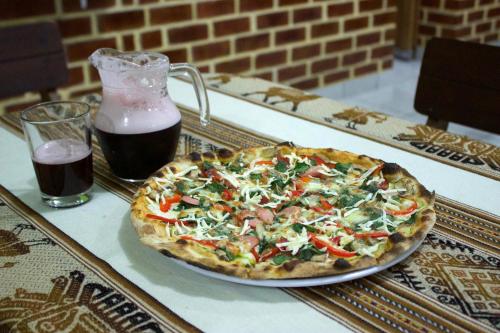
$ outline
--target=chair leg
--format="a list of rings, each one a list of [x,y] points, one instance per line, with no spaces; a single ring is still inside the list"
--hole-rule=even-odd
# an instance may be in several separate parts
[[[434,118],[430,116],[429,116],[426,123],[428,126],[443,130],[447,130],[449,122],[445,120]]]

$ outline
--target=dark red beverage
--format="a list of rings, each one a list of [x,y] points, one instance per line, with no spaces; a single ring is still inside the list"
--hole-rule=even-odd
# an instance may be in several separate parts
[[[33,157],[33,164],[40,189],[42,193],[50,196],[59,197],[74,195],[83,193],[90,189],[93,183],[93,172],[92,155],[91,151],[86,144],[74,140],[68,139],[66,140],[56,140],[47,142],[36,150]]]
[[[115,175],[123,179],[130,180],[142,180],[146,178],[161,167],[174,159],[181,128],[181,120],[174,125],[165,129],[153,132],[138,134],[119,134],[106,132],[96,128],[96,135],[98,139],[104,155]]]

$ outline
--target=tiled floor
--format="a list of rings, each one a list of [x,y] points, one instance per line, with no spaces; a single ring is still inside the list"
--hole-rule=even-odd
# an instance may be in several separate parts
[[[417,123],[425,124],[427,117],[416,112],[413,108],[414,99],[421,62],[419,60],[411,61],[405,61],[395,60],[393,69],[378,75],[374,75],[356,80],[346,82],[342,84],[315,90],[314,93],[337,100],[349,105],[358,106],[371,110],[381,112]],[[453,123],[449,124],[448,131],[455,133],[466,135],[473,138],[500,146],[500,135],[495,134]]]

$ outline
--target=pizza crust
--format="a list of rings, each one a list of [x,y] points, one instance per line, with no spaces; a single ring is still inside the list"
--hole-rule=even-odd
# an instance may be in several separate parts
[[[394,163],[388,163],[362,155],[327,148],[323,149],[299,148],[288,146],[250,148],[234,152],[223,148],[215,153],[192,153],[185,157],[175,160],[159,170],[142,185],[135,195],[131,207],[131,217],[132,223],[142,242],[167,256],[179,259],[196,266],[209,270],[246,279],[286,279],[315,277],[339,274],[387,264],[400,256],[425,237],[434,224],[436,219],[434,208],[434,193],[431,193],[403,168]],[[384,162],[384,177],[390,181],[400,181],[404,183],[405,187],[414,192],[414,196],[425,203],[426,209],[417,213],[415,225],[411,228],[412,232],[405,236],[398,232],[399,236],[391,235],[386,243],[386,250],[378,259],[367,256],[350,259],[335,258],[329,257],[322,262],[294,259],[278,266],[274,265],[269,261],[257,263],[254,267],[245,267],[218,257],[213,251],[195,242],[182,239],[167,239],[164,223],[147,217],[148,209],[146,198],[147,187],[155,187],[152,177],[162,177],[166,172],[166,168],[170,168],[174,172],[196,163],[219,160],[225,163],[229,162],[243,150],[246,157],[274,156],[279,148],[281,153],[294,151],[298,154],[305,155],[313,155],[345,163],[351,163],[368,168]]]

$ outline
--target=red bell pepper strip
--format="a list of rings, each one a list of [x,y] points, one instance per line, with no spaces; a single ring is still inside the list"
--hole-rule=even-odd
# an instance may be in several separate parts
[[[352,257],[357,255],[357,253],[355,252],[351,252],[341,249],[336,248],[326,242],[322,240],[317,238],[313,233],[308,233],[313,244],[319,249],[326,248],[327,251],[331,254],[338,257],[347,258]]]
[[[340,239],[343,237],[341,236],[336,236],[332,238],[331,239],[332,243],[333,243],[337,246],[341,245],[340,244]]]
[[[321,205],[324,210],[329,210],[333,208],[334,206],[329,203],[326,199],[321,198],[320,201]]]
[[[377,185],[379,186],[376,186],[380,189],[386,190],[389,186],[388,182],[385,178],[384,181]]]
[[[344,226],[341,227],[346,231],[346,232],[348,235],[352,235],[355,234],[354,230],[348,227]]]
[[[375,175],[380,172],[383,168],[384,167],[384,163],[381,163],[373,172],[372,174]]]
[[[359,239],[368,238],[373,238],[388,237],[390,234],[388,232],[382,231],[374,231],[372,232],[360,233],[356,233],[354,236]]]
[[[251,251],[252,255],[255,257],[257,264],[260,260],[260,257],[256,249],[256,247],[255,247],[251,249]]]
[[[214,242],[215,241],[205,240],[198,240],[188,235],[183,235],[179,238],[186,240],[190,240],[194,242],[198,243],[207,247],[214,248],[212,249],[217,249],[217,247]]]
[[[332,215],[332,212],[330,212],[326,211],[319,207],[309,207],[313,210],[321,214],[328,215]]]
[[[228,201],[232,200],[233,197],[231,193],[228,189],[224,189],[224,190],[221,195],[222,199],[226,200],[224,201]]]
[[[307,176],[302,176],[301,178],[300,176],[300,181],[304,183],[309,183],[312,179],[311,177]]]
[[[181,195],[177,194],[175,194],[167,199],[166,197],[164,201],[160,203],[160,210],[163,212],[167,212],[171,207],[173,203],[177,203],[180,202],[181,198]]]
[[[221,211],[230,213],[234,213],[233,212],[232,208],[226,205],[219,204],[215,203],[217,204],[214,204],[214,208]]]
[[[181,223],[181,221],[177,219],[166,218],[164,217],[152,214],[146,214],[146,217],[157,220],[159,220],[166,223],[170,224],[174,224],[177,222]]]
[[[262,160],[255,163],[257,165],[274,165],[274,163],[270,160]]]
[[[400,210],[386,210],[386,213],[391,215],[396,216],[407,215],[414,212],[418,207],[418,205],[416,201],[413,201],[410,207]]]
[[[271,258],[275,256],[276,255],[281,252],[276,246],[269,251],[261,256],[259,260],[260,261],[266,261],[266,260]]]

